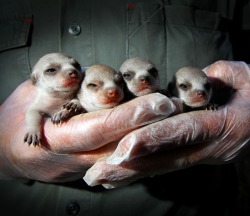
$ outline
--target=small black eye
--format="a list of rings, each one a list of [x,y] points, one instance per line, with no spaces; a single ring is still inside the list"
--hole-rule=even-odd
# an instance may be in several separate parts
[[[45,71],[49,73],[53,73],[57,70],[54,68],[50,68]]]
[[[122,74],[122,76],[125,81],[129,81],[133,79],[135,75],[135,72],[130,70],[127,71]]]
[[[127,79],[131,78],[131,74],[127,73],[124,73],[123,76],[123,78]]]
[[[97,87],[97,84],[92,83],[88,83],[90,84],[87,84],[87,86],[93,88]]]
[[[157,77],[158,75],[158,70],[157,69],[153,67],[154,68],[149,69],[149,71],[148,71],[153,77]]]
[[[179,88],[183,90],[187,90],[188,88],[188,86],[187,85],[182,83],[183,84],[179,84]]]

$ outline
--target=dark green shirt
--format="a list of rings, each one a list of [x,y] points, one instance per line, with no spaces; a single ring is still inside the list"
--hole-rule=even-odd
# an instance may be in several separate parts
[[[203,68],[217,60],[234,58],[249,54],[245,34],[250,28],[249,22],[245,22],[249,16],[249,5],[247,1],[225,0],[136,0],[131,1],[123,0],[29,0],[0,0],[0,77],[0,98],[1,102],[23,81],[29,78],[30,71],[37,60],[46,53],[55,52],[64,52],[74,57],[84,66],[100,63],[109,65],[118,70],[123,61],[128,58],[138,56],[145,57],[153,61],[159,70],[161,79],[161,86],[165,87],[175,71],[179,68],[185,66],[196,66]],[[141,215],[145,216],[182,215],[233,215],[236,204],[236,193],[237,189],[236,176],[232,165],[225,166],[201,166],[136,182],[130,186],[112,190],[106,190],[99,187],[90,189],[82,180],[64,184],[50,184],[35,182],[28,184],[4,181],[0,182],[0,215],[65,215],[116,216]]]

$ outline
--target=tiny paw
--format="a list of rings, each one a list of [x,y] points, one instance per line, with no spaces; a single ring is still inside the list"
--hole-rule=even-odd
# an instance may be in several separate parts
[[[26,134],[24,138],[24,142],[26,142],[30,145],[34,145],[34,146],[38,145],[41,141],[41,136],[39,132],[30,132],[26,133]]]
[[[65,104],[64,104],[62,109],[64,109],[69,110],[73,108],[71,107],[75,104],[74,103],[70,101],[68,102]]]
[[[76,113],[78,113],[82,111],[83,109],[83,108],[78,100],[72,100],[67,103],[63,105],[63,109],[64,109],[75,112]]]
[[[51,117],[51,121],[55,124],[59,124],[64,120],[67,118],[69,111],[69,110],[64,109],[62,110],[61,110],[56,113]]]

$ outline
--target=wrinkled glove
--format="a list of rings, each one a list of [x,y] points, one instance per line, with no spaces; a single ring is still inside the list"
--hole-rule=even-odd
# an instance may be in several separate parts
[[[73,117],[68,121],[59,125],[54,125],[50,119],[45,119],[43,127],[43,140],[45,140],[45,145],[35,147],[23,142],[23,138],[26,131],[25,118],[25,113],[29,106],[36,96],[36,90],[29,80],[19,86],[16,90],[4,103],[0,108],[0,116],[1,120],[0,129],[0,179],[31,179],[49,182],[60,182],[78,179],[84,175],[87,169],[91,166],[101,157],[109,155],[113,152],[118,140],[134,129],[161,119],[165,118],[175,110],[175,105],[166,97],[157,93],[138,98],[132,101],[120,105],[112,109],[103,110],[79,115]]]
[[[128,184],[140,178],[156,175],[193,166],[199,164],[220,164],[227,163],[248,153],[249,149],[250,129],[250,70],[248,65],[242,62],[235,62],[219,61],[204,69],[215,85],[215,92],[230,88],[230,97],[228,101],[216,111],[208,111],[206,110],[183,113],[146,126],[132,132],[124,137],[119,143],[115,151],[111,156],[101,159],[92,167],[87,172],[84,179],[91,186],[102,184],[107,188],[120,186]]]

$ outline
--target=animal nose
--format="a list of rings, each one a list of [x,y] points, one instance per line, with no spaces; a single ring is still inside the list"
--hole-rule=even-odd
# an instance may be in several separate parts
[[[111,98],[117,97],[119,94],[118,90],[116,89],[109,89],[108,92],[108,97]]]
[[[78,76],[78,75],[77,71],[73,70],[72,71],[68,71],[70,72],[68,73],[71,78],[77,78]]]
[[[206,94],[204,91],[197,91],[196,94],[197,97],[199,98],[203,98],[207,95]]]
[[[145,84],[149,84],[150,82],[150,77],[148,76],[142,76],[139,78],[140,82],[140,83]]]

